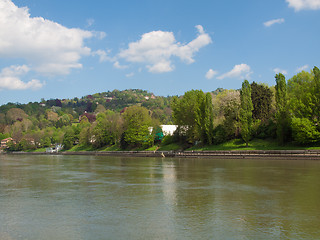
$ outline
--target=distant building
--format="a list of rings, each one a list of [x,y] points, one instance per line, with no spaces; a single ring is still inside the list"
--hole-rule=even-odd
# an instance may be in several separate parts
[[[63,149],[63,145],[61,144],[56,144],[55,147],[46,148],[46,153],[57,153]]]
[[[160,125],[161,128],[164,136],[169,136],[167,135],[171,136],[173,135],[178,126],[179,125]],[[151,134],[153,130],[153,127],[149,127],[148,129],[150,133]]]
[[[162,129],[163,135],[165,136],[169,135],[172,136],[176,130],[178,126],[179,125],[160,125]]]
[[[8,145],[7,145],[10,141],[14,141],[13,140],[10,136],[10,138],[8,138],[1,140],[1,149],[5,149],[8,148]]]

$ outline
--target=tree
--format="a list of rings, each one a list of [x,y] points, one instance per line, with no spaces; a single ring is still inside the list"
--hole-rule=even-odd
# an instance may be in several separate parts
[[[110,110],[107,111],[103,113],[100,113],[97,115],[96,124],[93,129],[93,134],[95,138],[95,142],[93,143],[94,147],[98,148],[107,145],[112,145],[118,143],[120,140],[121,134],[123,131],[122,126],[123,128],[123,122],[121,117],[120,114],[114,112]]]
[[[320,123],[320,70],[316,66],[313,68],[314,80],[314,87],[315,105],[315,113],[318,129],[319,131]]]
[[[68,149],[72,148],[73,145],[75,140],[75,135],[74,131],[72,127],[68,127],[64,135],[64,136],[62,144],[64,145],[64,149],[68,150]]]
[[[173,118],[175,124],[178,125],[178,131],[180,136],[185,136],[188,143],[194,144],[195,142],[200,140],[204,144],[212,144],[213,140],[213,113],[212,98],[210,93],[205,94],[200,90],[192,90],[187,92],[180,98],[175,97],[172,102]]]
[[[143,107],[137,106],[132,106],[128,108],[127,108],[123,115],[124,121],[124,125],[125,129],[124,134],[124,139],[127,144],[131,147],[147,147],[151,145],[152,145],[153,141],[152,137],[149,131],[149,127],[151,126],[151,118],[147,109]]]
[[[258,84],[254,82],[251,85],[251,96],[253,107],[252,116],[254,120],[261,120],[262,122],[266,122],[269,120],[271,112],[271,106],[273,94],[269,87],[262,84]]]
[[[251,87],[248,81],[244,79],[240,93],[241,106],[240,113],[241,133],[241,135],[247,146],[251,136],[252,118],[252,114],[253,106],[251,98]]]
[[[214,142],[218,144],[224,142],[237,136],[240,125],[239,126],[240,108],[241,104],[240,99],[240,91],[236,90],[224,90],[223,92],[219,92],[215,98],[214,96],[214,109],[215,123],[214,121],[215,127]]]
[[[196,121],[197,131],[201,141],[204,145],[207,144],[211,145],[213,142],[213,112],[212,97],[210,93],[205,94],[201,91],[199,91],[197,96],[198,100],[198,105],[196,108]]]
[[[288,81],[288,85],[289,107],[290,113],[293,117],[292,122],[292,135],[295,141],[302,144],[315,142],[319,141],[318,137],[320,133],[320,89],[320,75],[319,70],[316,66],[311,73],[303,71],[294,76]],[[305,137],[305,139],[301,138]]]
[[[8,111],[6,115],[7,121],[10,125],[11,124],[17,121],[21,121],[29,116],[21,109],[19,108],[12,108],[9,110]]]
[[[293,118],[292,121],[292,129],[294,140],[301,144],[306,144],[318,142],[320,141],[320,133],[317,129],[315,125],[309,119],[305,118]]]
[[[289,131],[289,117],[288,113],[287,94],[287,87],[285,77],[283,74],[280,73],[275,76],[276,82],[276,113],[277,131],[277,135],[278,141],[280,145],[283,145],[286,140],[288,139]]]
[[[161,126],[157,125],[154,128],[153,126],[152,136],[153,134],[154,142],[156,143],[160,143],[164,137],[164,136]]]

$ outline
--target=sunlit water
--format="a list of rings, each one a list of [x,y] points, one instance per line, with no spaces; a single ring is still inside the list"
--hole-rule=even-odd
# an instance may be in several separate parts
[[[26,156],[0,155],[0,239],[31,239],[179,239],[320,239],[320,161],[239,160],[132,158],[83,156]]]

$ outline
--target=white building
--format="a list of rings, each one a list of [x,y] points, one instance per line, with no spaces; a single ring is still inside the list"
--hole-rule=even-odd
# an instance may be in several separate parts
[[[176,129],[177,129],[178,125],[160,125],[160,126],[162,129],[162,131],[164,135],[165,136],[169,135],[172,136]]]

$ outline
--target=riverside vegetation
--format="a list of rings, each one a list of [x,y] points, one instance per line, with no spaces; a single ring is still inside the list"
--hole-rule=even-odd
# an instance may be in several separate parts
[[[200,90],[192,90],[187,92],[182,96],[164,97],[156,96],[146,91],[136,89],[98,93],[80,98],[66,99],[53,99],[25,104],[11,103],[0,106],[0,140],[10,137],[14,140],[9,142],[6,151],[43,151],[48,147],[58,144],[64,144],[64,151],[79,151],[102,150],[108,151],[125,150],[180,150],[185,149],[200,150],[268,149],[318,148],[320,141],[320,70],[315,66],[311,72],[302,71],[287,81],[284,76],[280,73],[275,76],[275,86],[270,87],[262,83],[244,81],[240,90],[226,90],[220,88],[212,92],[205,93]],[[173,124],[178,126],[173,136],[164,136],[160,126],[164,124]]]

